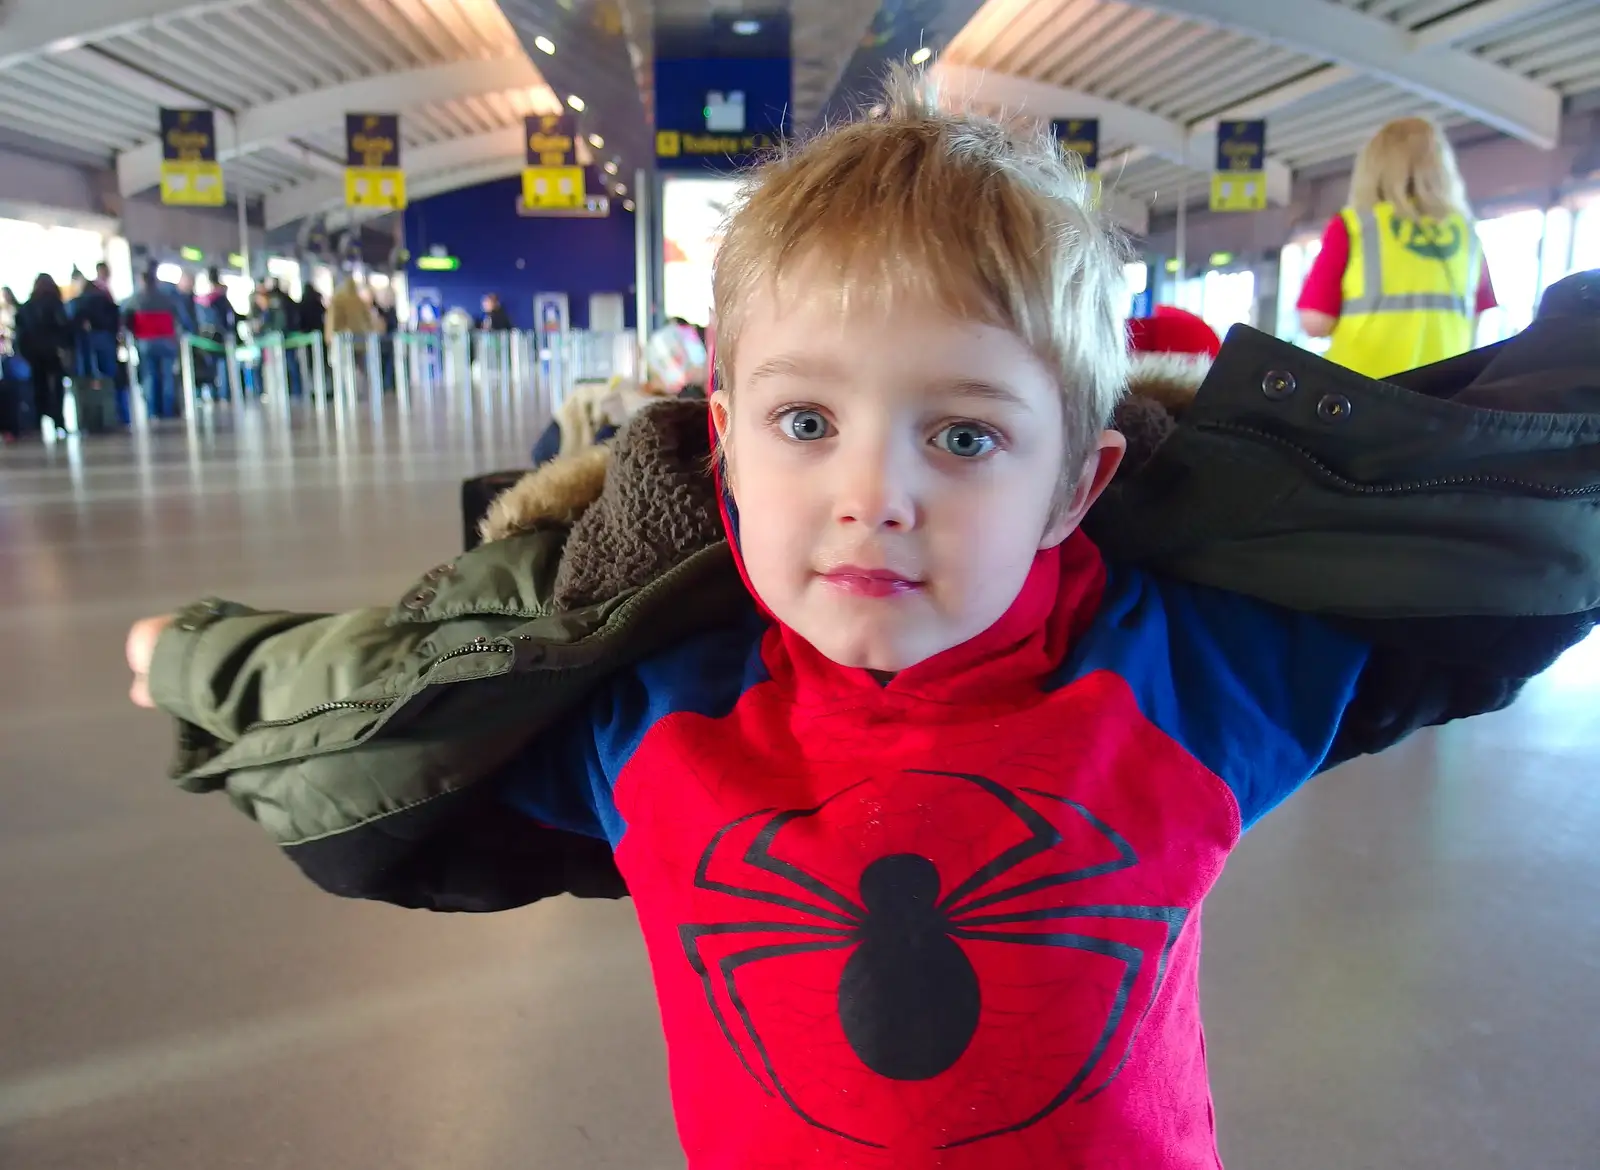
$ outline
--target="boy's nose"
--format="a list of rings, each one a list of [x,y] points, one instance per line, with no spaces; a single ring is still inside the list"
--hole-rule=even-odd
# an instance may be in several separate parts
[[[842,523],[862,524],[874,529],[902,529],[912,527],[915,517],[915,503],[908,472],[890,452],[879,449],[851,458],[846,466],[836,468],[838,477],[835,497],[837,518]]]

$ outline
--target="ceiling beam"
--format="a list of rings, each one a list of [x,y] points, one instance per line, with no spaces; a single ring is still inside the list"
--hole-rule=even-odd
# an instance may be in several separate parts
[[[1558,91],[1458,48],[1415,51],[1412,34],[1394,23],[1329,0],[1143,0],[1145,6],[1263,40],[1319,59],[1337,62],[1437,103],[1543,149],[1553,149],[1559,138],[1561,99]]]
[[[408,150],[401,157],[406,174],[409,198],[421,198],[415,193],[428,189],[427,184],[442,173],[464,172],[509,159],[520,170],[525,154],[522,126],[517,125],[469,136],[454,138]],[[265,225],[270,230],[341,205],[345,197],[343,181],[315,180],[293,186],[267,196],[265,202]]]
[[[245,5],[250,0],[11,0],[0,8],[0,69],[8,68],[34,56],[75,48],[88,42],[130,32],[174,18],[199,16]]]
[[[462,61],[372,76],[303,93],[238,112],[235,133],[220,133],[219,157],[224,161],[270,147],[282,147],[291,137],[337,125],[347,111],[409,109],[435,102],[518,89],[545,88],[539,72],[523,54],[496,59]],[[159,139],[151,139],[121,153],[117,159],[119,190],[126,196],[156,186],[160,180],[161,149]]]
[[[1411,34],[1412,51],[1426,51],[1441,48],[1451,48],[1482,33],[1489,33],[1512,22],[1532,16],[1566,3],[1568,0],[1486,0],[1472,7],[1463,9],[1425,26]]]
[[[933,73],[946,91],[983,105],[996,106],[1043,119],[1093,117],[1101,119],[1102,135],[1134,141],[1138,146],[1120,157],[1127,163],[1152,155],[1200,171],[1209,169],[1214,148],[1215,122],[1196,128],[1131,105],[1086,92],[1039,81],[941,61]],[[1288,204],[1293,175],[1285,164],[1269,157],[1267,161],[1268,200],[1275,205]],[[1121,219],[1113,207],[1113,216]]]

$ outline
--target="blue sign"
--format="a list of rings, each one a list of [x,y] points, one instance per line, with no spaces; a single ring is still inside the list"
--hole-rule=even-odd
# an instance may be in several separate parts
[[[1051,121],[1051,129],[1061,146],[1080,155],[1086,171],[1093,172],[1099,168],[1100,132],[1100,123],[1098,118],[1055,120]]]
[[[786,14],[776,13],[758,19],[734,19],[716,16],[705,27],[658,26],[653,70],[655,91],[655,151],[658,168],[665,170],[731,170],[757,161],[789,135],[792,98],[792,62],[788,51],[789,29]]]
[[[1262,120],[1225,120],[1218,123],[1215,170],[1219,172],[1261,172],[1265,170],[1266,121]]]

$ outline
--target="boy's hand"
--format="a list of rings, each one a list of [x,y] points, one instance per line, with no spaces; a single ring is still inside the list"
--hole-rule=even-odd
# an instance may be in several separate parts
[[[128,634],[125,647],[127,662],[134,675],[129,697],[135,705],[151,709],[155,705],[150,696],[148,676],[157,642],[162,632],[175,618],[169,614],[142,619],[134,623]]]

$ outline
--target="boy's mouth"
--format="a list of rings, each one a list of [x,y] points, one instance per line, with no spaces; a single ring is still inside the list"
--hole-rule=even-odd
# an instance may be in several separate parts
[[[921,589],[923,582],[905,576],[893,570],[867,568],[851,565],[842,565],[818,574],[824,582],[851,595],[878,598],[897,596]]]

